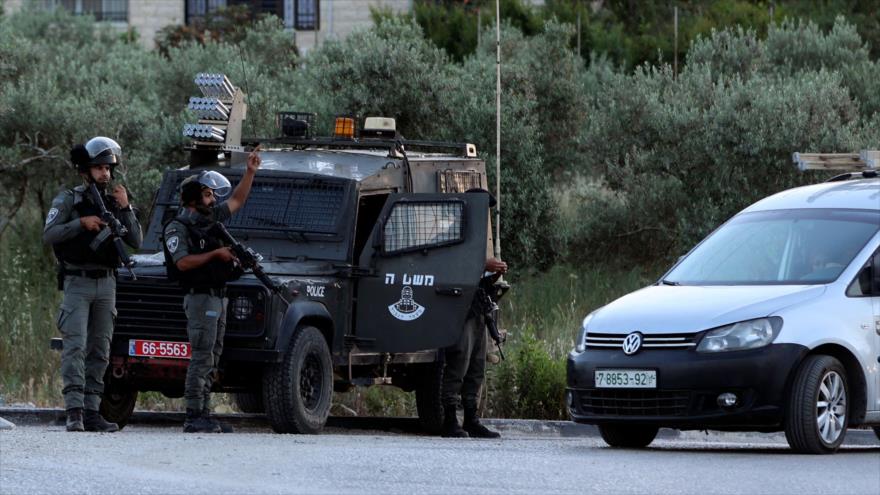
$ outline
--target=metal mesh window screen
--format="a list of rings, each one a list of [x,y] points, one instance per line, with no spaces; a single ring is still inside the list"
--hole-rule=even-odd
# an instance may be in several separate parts
[[[266,230],[296,231],[312,233],[335,234],[345,198],[346,185],[342,183],[320,180],[287,181],[276,179],[262,181],[256,181],[242,210],[234,214],[229,225],[234,228]]]
[[[399,203],[395,204],[384,227],[383,250],[387,253],[443,245],[461,241],[463,237],[463,203],[459,201],[443,201],[439,202]]]
[[[480,173],[476,171],[465,171],[446,170],[438,172],[438,182],[441,193],[463,193],[470,189],[482,187]]]

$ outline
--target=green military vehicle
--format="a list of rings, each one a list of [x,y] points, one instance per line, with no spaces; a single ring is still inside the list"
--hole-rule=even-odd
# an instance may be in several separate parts
[[[126,424],[140,391],[158,391],[170,397],[182,397],[189,353],[182,290],[166,277],[161,228],[179,209],[178,184],[197,169],[218,170],[235,185],[242,175],[248,150],[259,143],[262,162],[246,205],[226,224],[231,234],[264,257],[261,266],[277,290],[271,290],[250,273],[228,284],[228,317],[223,354],[214,391],[231,393],[244,412],[264,412],[276,432],[316,433],[322,429],[330,412],[332,393],[359,385],[390,384],[415,393],[419,418],[428,431],[439,429],[443,413],[440,398],[442,349],[458,339],[492,244],[487,194],[464,193],[471,188],[487,188],[485,167],[473,145],[405,140],[399,135],[391,118],[367,118],[363,126],[353,117],[336,118],[333,137],[312,136],[315,114],[285,112],[278,115],[278,136],[270,139],[241,139],[245,95],[222,75],[201,74],[195,79],[206,98],[192,98],[189,106],[201,116],[199,124],[187,125],[183,133],[193,138],[188,167],[167,171],[155,196],[142,250],[134,256],[135,268],[118,274],[116,323],[101,412],[108,420]]]

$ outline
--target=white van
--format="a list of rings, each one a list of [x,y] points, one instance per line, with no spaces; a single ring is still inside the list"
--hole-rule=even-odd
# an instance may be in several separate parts
[[[787,190],[757,202],[726,222],[678,261],[658,282],[614,301],[588,315],[567,362],[567,403],[573,421],[598,425],[604,440],[611,446],[644,447],[653,442],[659,427],[745,431],[784,431],[792,449],[806,453],[832,453],[842,444],[848,426],[872,425],[880,438],[880,181],[875,170],[845,175],[826,183]]]

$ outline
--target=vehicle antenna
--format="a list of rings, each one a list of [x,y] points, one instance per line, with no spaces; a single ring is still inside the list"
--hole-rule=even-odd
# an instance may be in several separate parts
[[[246,70],[246,67],[244,61],[243,52],[240,44],[238,44],[238,48],[240,57],[240,61],[242,66],[242,71],[245,87],[245,91],[247,95],[251,95],[249,88]],[[251,127],[252,137],[256,138],[257,136],[253,119],[246,119],[251,121]]]

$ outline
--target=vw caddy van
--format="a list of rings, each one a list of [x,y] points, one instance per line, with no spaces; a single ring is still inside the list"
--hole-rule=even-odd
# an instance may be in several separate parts
[[[661,426],[685,430],[784,431],[790,447],[805,453],[833,453],[843,442],[847,428],[872,425],[880,438],[880,191],[880,181],[875,170],[844,174],[821,184],[787,190],[757,202],[730,219],[690,251],[653,285],[626,295],[584,317],[575,349],[567,357],[567,404],[573,421],[598,425],[604,441],[615,447],[644,447],[652,442]]]

